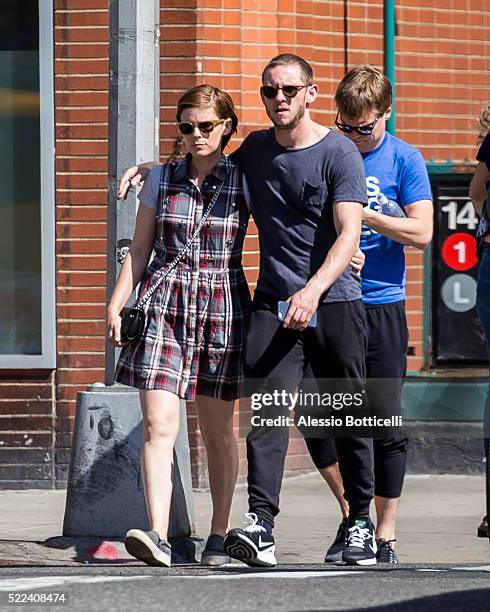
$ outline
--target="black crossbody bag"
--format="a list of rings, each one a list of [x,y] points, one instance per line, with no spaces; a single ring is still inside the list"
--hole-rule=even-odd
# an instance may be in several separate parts
[[[175,268],[185,255],[187,254],[196,238],[210,215],[222,189],[224,182],[222,182],[217,189],[212,199],[208,205],[196,229],[185,245],[169,265],[165,271],[132,306],[123,308],[120,313],[121,321],[121,342],[126,343],[130,343],[139,339],[145,330],[146,316],[144,309],[145,305],[159,286]]]

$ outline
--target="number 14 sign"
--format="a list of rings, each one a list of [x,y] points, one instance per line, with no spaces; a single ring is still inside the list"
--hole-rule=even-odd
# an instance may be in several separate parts
[[[478,218],[475,213],[471,201],[464,202],[453,199],[441,207],[441,212],[444,213],[442,227],[443,233],[450,233],[445,237],[441,235],[442,243],[440,252],[442,260],[450,270],[460,272],[469,271],[477,265],[478,261],[476,250],[477,245],[474,233],[478,225]],[[472,309],[476,302],[476,282],[470,275],[462,274],[452,274],[443,281],[441,289],[441,297],[446,307],[453,312],[464,312]]]

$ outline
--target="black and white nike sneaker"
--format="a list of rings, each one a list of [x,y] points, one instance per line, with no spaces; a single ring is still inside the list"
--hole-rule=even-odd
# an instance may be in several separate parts
[[[245,516],[249,522],[248,526],[243,529],[239,528],[233,529],[229,531],[225,538],[223,547],[226,553],[231,557],[239,560],[252,567],[273,567],[277,565],[277,561],[275,555],[275,544],[273,535],[260,523],[256,514],[248,512]]]
[[[348,537],[349,533],[348,528],[348,519],[344,518],[340,524],[337,533],[335,540],[332,544],[328,549],[326,553],[325,559],[325,563],[342,563],[342,555],[344,551],[348,544]]]
[[[374,526],[369,518],[359,518],[349,522],[348,532],[347,545],[342,554],[342,561],[349,565],[363,565],[361,566],[373,565],[377,563],[376,555],[377,549]]]

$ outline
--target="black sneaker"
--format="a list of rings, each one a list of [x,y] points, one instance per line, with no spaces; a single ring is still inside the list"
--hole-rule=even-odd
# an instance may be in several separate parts
[[[171,567],[171,547],[169,543],[160,539],[159,534],[155,531],[145,531],[137,529],[132,529],[127,532],[124,540],[125,548],[129,554],[149,565],[154,566],[160,566]]]
[[[397,556],[391,545],[391,542],[395,542],[397,539],[389,540],[387,541],[381,538],[376,540],[377,547],[378,549],[376,555],[377,561],[380,563],[399,563]]]
[[[375,531],[374,526],[369,518],[357,518],[348,527],[348,536],[347,545],[342,554],[342,560],[349,565],[373,565],[377,563],[376,555],[377,549],[375,537]]]
[[[225,553],[223,547],[224,537],[216,534],[211,534],[207,540],[206,545],[201,557],[201,565],[208,566],[218,566],[230,563],[231,561],[230,557]]]
[[[257,515],[252,513],[248,513],[244,515],[249,521],[249,525],[243,529],[238,528],[230,530],[226,536],[224,542],[224,551],[231,557],[239,560],[253,567],[273,567],[277,565],[275,554],[275,546],[273,534],[267,532],[266,528],[260,524]]]
[[[338,528],[337,534],[335,539],[331,546],[327,550],[325,558],[325,563],[338,563],[342,562],[342,556],[343,550],[347,547],[348,533],[348,519],[344,518]]]
[[[487,516],[484,516],[481,523],[477,529],[477,537],[481,537],[488,538],[490,537],[489,532],[488,521]]]

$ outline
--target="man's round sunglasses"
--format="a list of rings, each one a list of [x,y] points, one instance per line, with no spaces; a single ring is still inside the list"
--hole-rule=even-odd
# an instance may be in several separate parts
[[[383,115],[383,113],[379,113],[376,118],[372,123],[356,127],[347,125],[342,123],[338,121],[339,113],[338,111],[335,121],[335,124],[339,130],[345,133],[351,133],[354,131],[363,136],[371,135],[378,121]]]
[[[200,123],[182,122],[178,123],[178,128],[181,134],[186,135],[192,134],[196,126],[201,133],[209,133],[213,131],[217,125],[224,123],[224,119],[219,120],[214,120],[199,122]]]
[[[279,90],[282,90],[285,97],[290,98],[295,97],[300,90],[306,87],[309,87],[309,85],[286,85],[281,87],[267,86],[261,86],[260,90],[263,96],[268,99],[273,99],[276,97]]]

